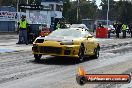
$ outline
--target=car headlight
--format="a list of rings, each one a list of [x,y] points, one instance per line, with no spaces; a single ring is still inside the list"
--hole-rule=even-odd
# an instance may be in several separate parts
[[[36,47],[37,45],[38,44],[33,44],[33,47]]]
[[[43,43],[44,41],[44,39],[38,39],[34,42],[37,43]]]
[[[65,42],[61,42],[60,45],[73,45],[73,42],[71,41],[63,41]]]

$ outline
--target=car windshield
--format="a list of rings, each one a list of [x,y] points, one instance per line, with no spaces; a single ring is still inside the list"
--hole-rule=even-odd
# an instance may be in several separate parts
[[[77,37],[75,38],[79,37],[78,38],[80,37],[84,37],[85,36],[85,32],[84,34],[81,30],[73,29],[59,29],[54,31],[50,34],[48,35],[52,37],[54,36],[57,37]]]
[[[89,29],[83,24],[73,24],[69,27],[74,28],[82,28]]]

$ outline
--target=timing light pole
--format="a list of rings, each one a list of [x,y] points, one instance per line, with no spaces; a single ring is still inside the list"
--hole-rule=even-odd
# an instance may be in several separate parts
[[[19,17],[18,18],[19,7],[19,0],[17,0],[17,20]]]
[[[108,0],[108,4],[107,15],[107,27],[109,23],[109,0]]]
[[[79,0],[77,0],[77,23],[79,20]]]
[[[29,0],[27,0],[27,5],[29,2]]]
[[[17,14],[19,10],[19,0],[17,0]]]

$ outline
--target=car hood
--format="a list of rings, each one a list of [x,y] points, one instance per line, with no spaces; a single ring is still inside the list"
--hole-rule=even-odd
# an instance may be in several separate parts
[[[74,37],[65,37],[55,36],[53,37],[47,36],[43,39],[46,41],[56,41],[60,42],[67,41],[72,41],[78,39]]]

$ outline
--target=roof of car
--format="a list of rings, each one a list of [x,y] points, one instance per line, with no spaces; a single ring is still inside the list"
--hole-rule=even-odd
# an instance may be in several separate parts
[[[73,24],[72,23],[71,28],[81,28],[81,27],[85,29],[88,29],[85,24]]]
[[[87,30],[83,28],[65,28],[63,29],[58,29],[61,30],[67,30],[65,29],[70,30]]]

